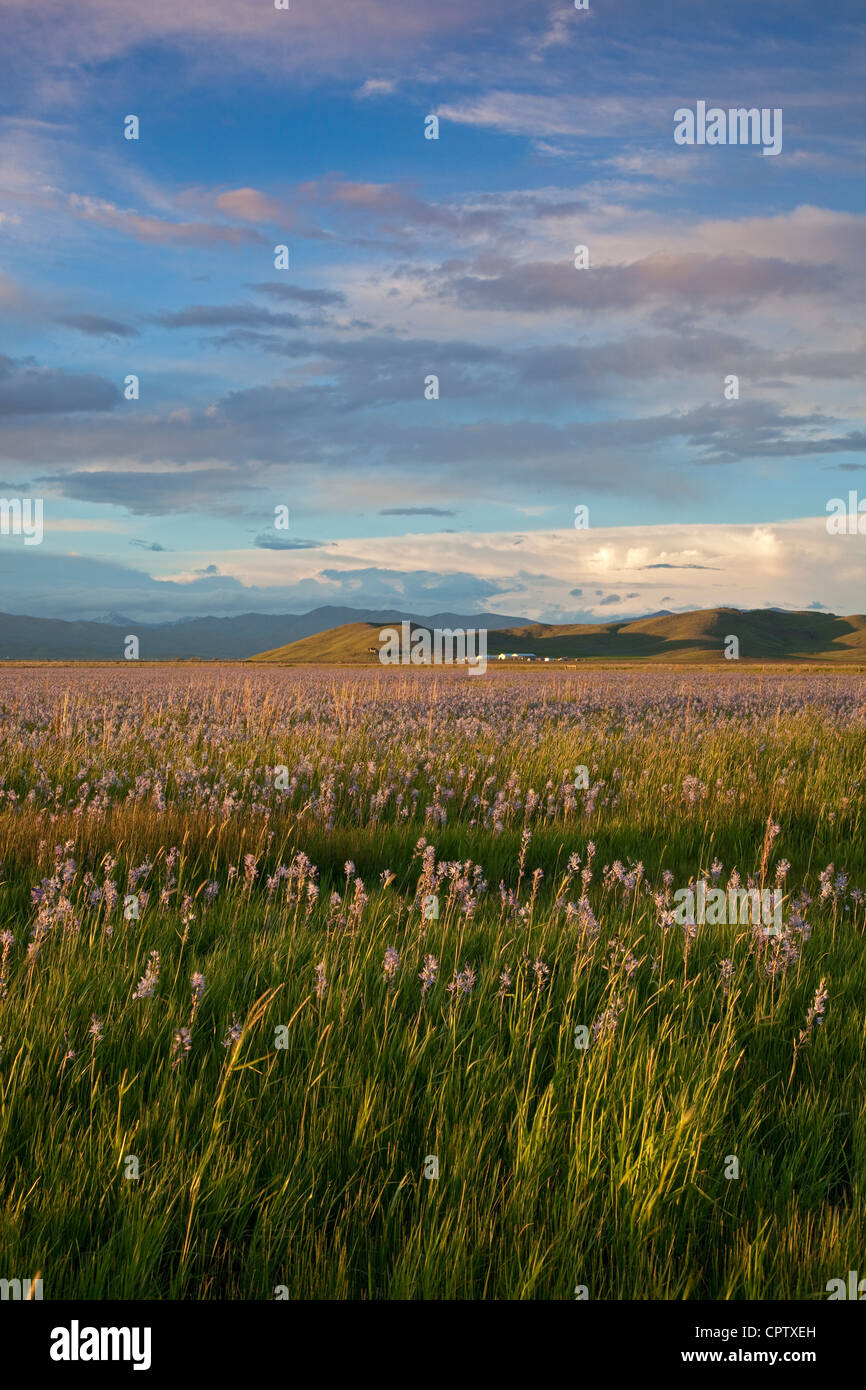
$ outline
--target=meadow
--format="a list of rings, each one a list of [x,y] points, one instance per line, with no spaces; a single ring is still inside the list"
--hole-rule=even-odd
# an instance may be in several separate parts
[[[43,1278],[45,1299],[825,1299],[827,1281],[864,1269],[864,1104],[866,676],[836,672],[651,670],[453,671],[146,667],[5,669],[0,688],[0,1278]],[[676,891],[703,879],[708,886],[782,889],[785,930],[771,937],[756,923],[680,923],[672,910]]]

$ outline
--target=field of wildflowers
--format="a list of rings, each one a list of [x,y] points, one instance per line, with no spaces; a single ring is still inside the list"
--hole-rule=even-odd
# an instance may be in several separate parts
[[[100,669],[20,668],[0,677],[0,1276],[42,1277],[46,1298],[403,1298],[620,1299],[823,1298],[827,1281],[863,1266],[866,1148],[862,1072],[866,1001],[864,800],[866,677],[841,674],[621,670],[497,672],[475,681],[458,672],[123,667]],[[674,892],[704,879],[708,887],[780,888],[785,894],[781,935],[749,922],[718,926],[674,919]]]

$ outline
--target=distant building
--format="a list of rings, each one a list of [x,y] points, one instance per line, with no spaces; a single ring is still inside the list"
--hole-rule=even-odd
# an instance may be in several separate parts
[[[509,660],[534,661],[538,659],[536,654],[528,652],[510,652],[508,653],[502,653],[498,654],[498,660]]]

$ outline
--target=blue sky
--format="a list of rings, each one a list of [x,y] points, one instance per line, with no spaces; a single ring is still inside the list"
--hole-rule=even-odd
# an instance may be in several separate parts
[[[0,496],[44,498],[45,540],[37,547],[0,535],[1,608],[41,616],[92,617],[113,611],[150,621],[211,613],[304,611],[321,603],[503,612],[571,622],[721,604],[864,611],[864,536],[827,534],[826,502],[866,486],[862,381],[864,360],[863,6],[856,3],[595,3],[585,12],[563,3],[292,0],[288,13],[254,0],[138,6],[83,0],[73,6],[4,0],[0,22],[13,63],[0,112]],[[750,146],[683,147],[673,142],[674,111],[696,106],[782,108],[783,150],[773,158]],[[123,400],[126,374],[140,377],[140,400]],[[140,140],[122,138],[126,115],[140,117]],[[274,269],[274,246],[290,247],[290,269]],[[589,247],[589,269],[574,269],[575,245]],[[589,506],[590,527],[574,529],[575,506]],[[290,508],[289,530],[274,529],[276,506]],[[439,140],[423,138],[428,115],[439,117]],[[427,375],[439,377],[439,399],[424,399]],[[724,381],[738,376],[739,400],[725,400]]]

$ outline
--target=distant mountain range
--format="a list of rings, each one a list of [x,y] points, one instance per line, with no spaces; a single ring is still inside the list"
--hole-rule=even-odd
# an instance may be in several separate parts
[[[687,664],[709,662],[731,665],[724,656],[728,637],[738,637],[740,661],[763,661],[857,663],[866,666],[866,617],[784,611],[776,609],[741,611],[729,607],[678,614],[662,614],[638,620],[576,625],[524,624],[487,632],[488,657],[495,660],[500,653],[529,652],[540,658]],[[377,664],[379,623],[355,622],[258,654],[253,661],[270,664]],[[424,618],[416,627],[446,626]],[[479,619],[468,624],[479,627]]]
[[[344,625],[363,620],[377,626],[410,620],[436,627],[486,626],[489,630],[524,625],[527,618],[486,613],[469,616],[446,613],[424,616],[398,610],[361,610],[340,606],[322,606],[304,615],[251,613],[224,618],[204,617],[159,624],[145,623],[113,613],[106,614],[106,621],[66,621],[0,613],[0,660],[106,660],[123,659],[125,638],[132,633],[138,637],[141,660],[179,659],[236,660]]]
[[[512,651],[530,652],[541,657],[604,661],[639,660],[668,663],[724,660],[725,639],[737,635],[742,660],[805,662],[866,663],[866,617],[767,609],[745,611],[722,608],[675,614],[662,612],[644,618],[595,624],[555,625],[492,613],[419,615],[397,610],[361,610],[327,605],[302,615],[247,614],[224,618],[207,617],[160,624],[146,624],[111,613],[111,621],[76,622],[0,614],[0,660],[109,661],[123,659],[125,639],[132,634],[138,636],[140,660],[248,660],[271,664],[376,664],[380,628],[409,621],[417,628],[487,628],[489,657]]]

